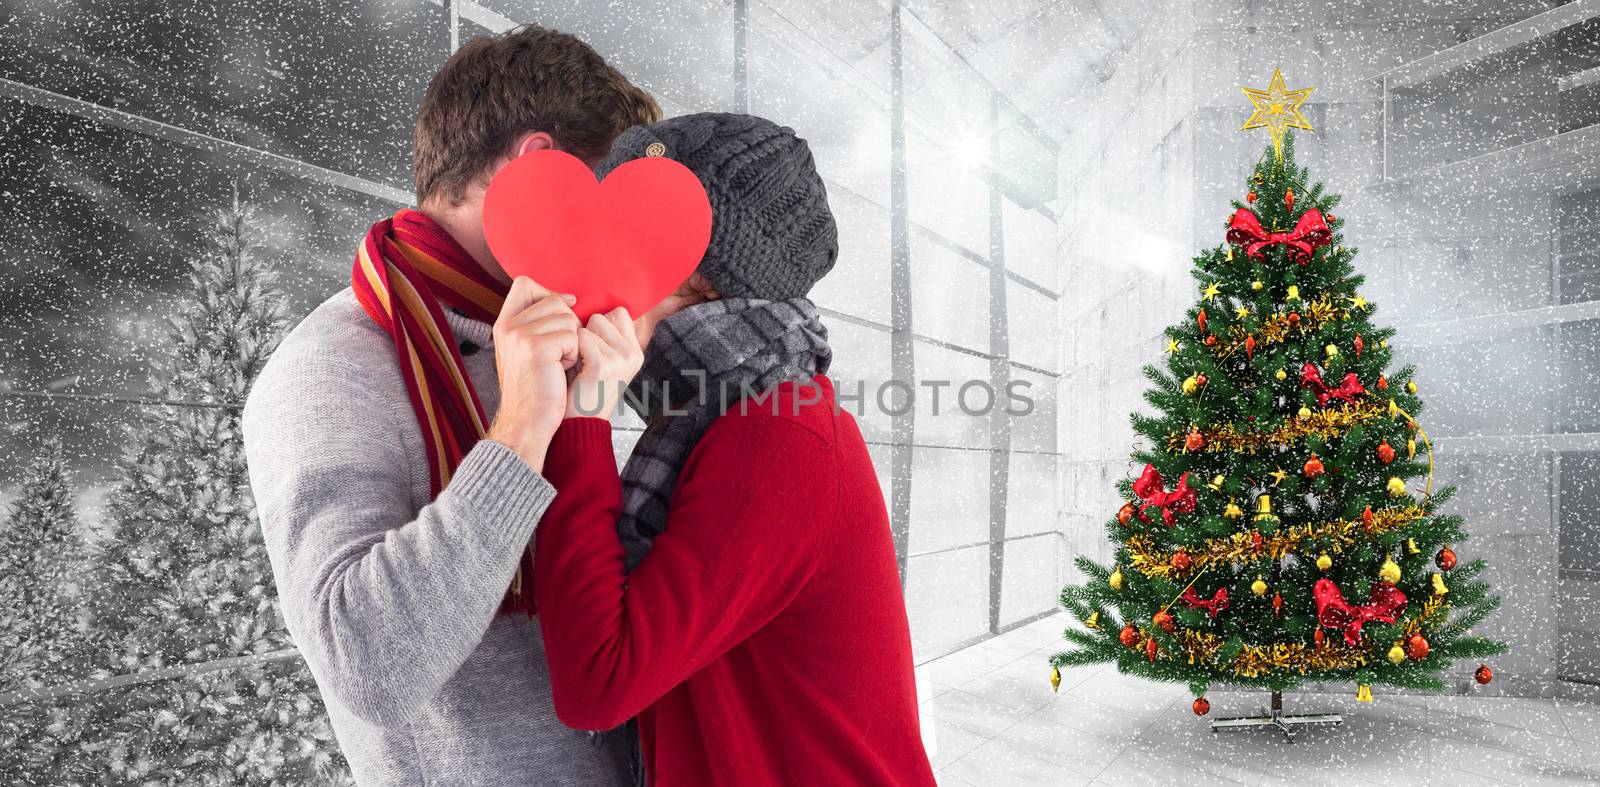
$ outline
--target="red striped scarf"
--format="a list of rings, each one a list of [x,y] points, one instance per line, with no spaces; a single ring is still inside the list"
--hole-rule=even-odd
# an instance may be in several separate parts
[[[456,468],[473,445],[487,434],[488,422],[441,307],[450,306],[477,320],[493,323],[509,289],[484,271],[472,257],[432,219],[409,207],[373,225],[362,242],[351,274],[354,293],[368,315],[393,338],[398,365],[424,438],[429,470],[431,496],[435,497],[447,486]],[[530,544],[524,551],[500,611],[533,614],[531,575],[533,564]]]

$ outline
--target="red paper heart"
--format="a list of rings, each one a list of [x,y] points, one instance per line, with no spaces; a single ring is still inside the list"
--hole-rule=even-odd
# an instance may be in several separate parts
[[[561,151],[541,150],[523,154],[506,165],[491,181],[484,199],[485,237],[496,259],[511,277],[526,275],[551,290],[576,295],[574,311],[581,319],[622,306],[636,317],[672,293],[695,270],[709,243],[712,214],[704,188],[694,174],[674,160],[659,157],[635,159],[616,168],[601,182],[581,160]]]

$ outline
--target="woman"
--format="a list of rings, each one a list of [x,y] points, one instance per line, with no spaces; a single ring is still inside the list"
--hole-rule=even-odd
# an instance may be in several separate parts
[[[762,784],[934,784],[919,732],[908,627],[882,493],[862,437],[851,415],[838,409],[826,372],[831,356],[816,308],[804,296],[837,259],[836,229],[808,148],[791,130],[745,115],[705,114],[678,118],[623,133],[600,173],[643,155],[667,155],[697,173],[714,208],[712,241],[689,286],[641,320],[637,335],[625,312],[592,318],[580,341],[585,356],[568,415],[551,443],[545,471],[558,493],[536,536],[535,588],[557,713],[571,727],[606,730],[637,715],[646,774],[651,785]],[[579,415],[615,407],[616,393],[603,394],[605,380],[626,379],[639,366],[641,340],[647,348],[628,400],[650,424],[618,478],[607,419]]]

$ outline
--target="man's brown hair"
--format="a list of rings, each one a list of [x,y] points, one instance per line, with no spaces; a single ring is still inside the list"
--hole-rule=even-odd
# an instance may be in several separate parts
[[[476,37],[460,47],[432,79],[419,110],[413,140],[414,175],[418,204],[436,196],[458,205],[467,190],[497,159],[511,154],[513,145],[522,134],[537,130],[550,134],[558,148],[584,159],[605,155],[613,139],[628,127],[659,121],[662,111],[650,95],[627,80],[588,45],[572,35],[527,24],[498,36]]]

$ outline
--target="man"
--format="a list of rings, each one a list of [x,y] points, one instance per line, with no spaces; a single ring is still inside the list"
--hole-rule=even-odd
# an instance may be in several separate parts
[[[566,408],[566,368],[576,363],[579,326],[568,301],[520,278],[513,284],[486,246],[481,202],[488,179],[505,163],[529,149],[556,148],[595,162],[624,128],[659,119],[657,104],[573,36],[531,26],[465,44],[432,80],[419,111],[413,145],[418,206],[376,224],[360,247],[350,288],[324,302],[285,339],[255,383],[244,412],[244,429],[251,479],[288,629],[316,679],[355,780],[362,784],[611,785],[630,783],[628,741],[569,730],[554,715],[540,633],[531,617],[530,540],[555,491],[543,477],[546,447]]]
[[[748,115],[706,114],[677,118],[623,134],[599,172],[662,151],[698,174],[714,210],[713,235],[695,282],[719,295],[656,320],[695,297],[657,307],[637,332],[624,313],[595,317],[580,334],[582,361],[566,416],[550,447],[548,477],[559,492],[536,536],[534,581],[557,711],[572,726],[605,730],[637,714],[650,785],[930,785],[934,777],[920,739],[909,630],[882,492],[861,434],[850,414],[839,409],[825,373],[832,355],[816,308],[805,296],[838,256],[835,224],[808,148],[791,130]],[[630,401],[649,424],[618,478],[607,416],[636,370]],[[561,371],[546,359],[547,375]]]

